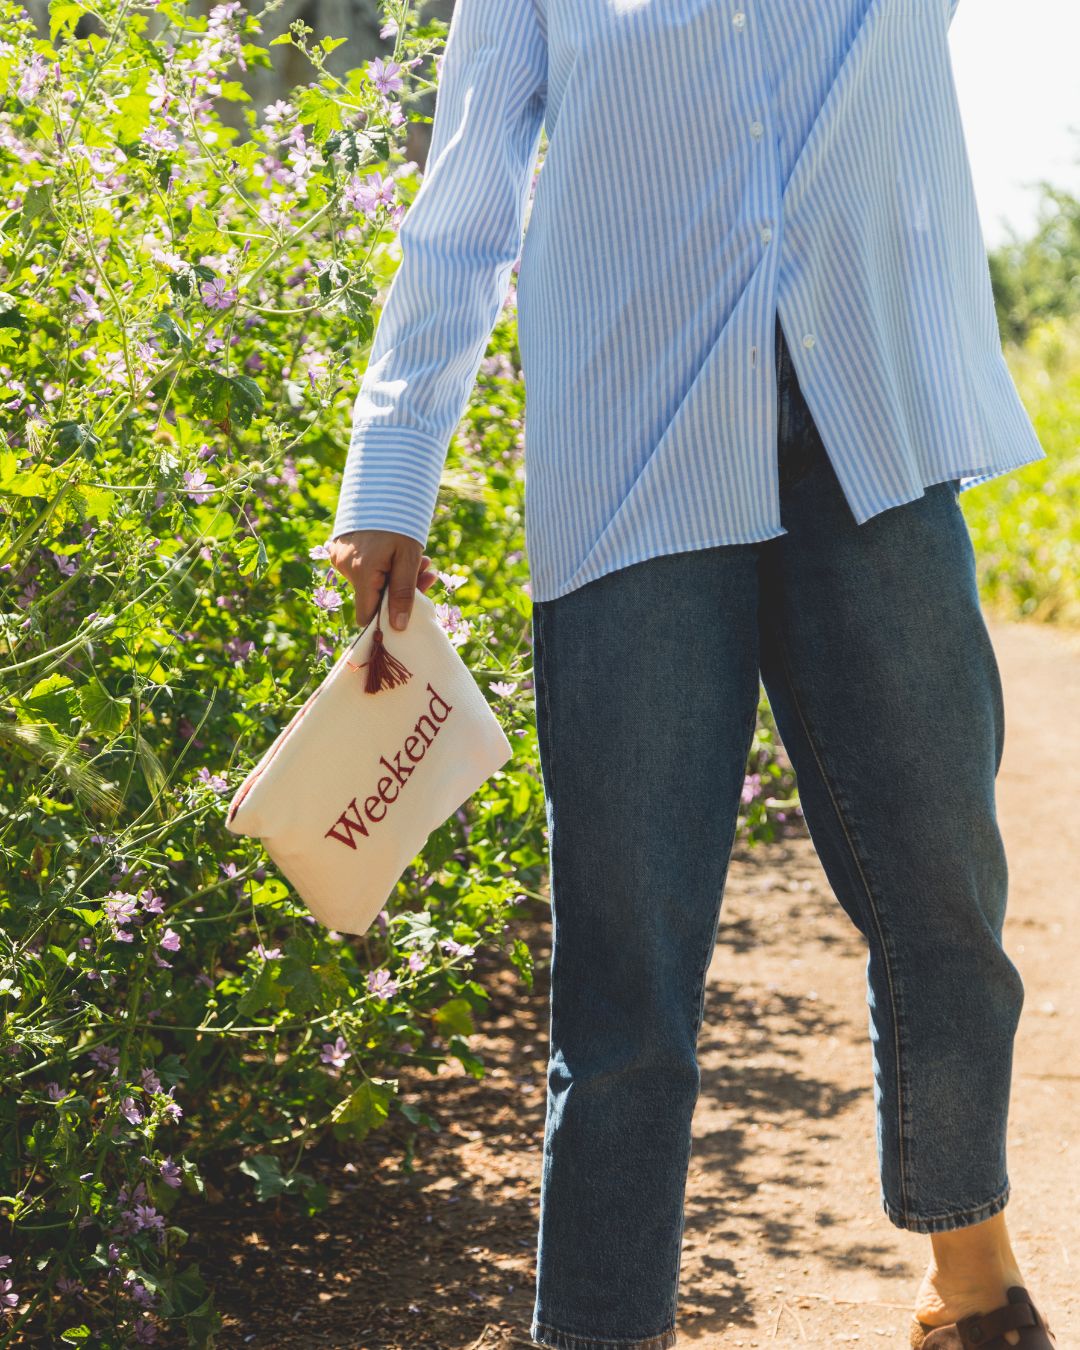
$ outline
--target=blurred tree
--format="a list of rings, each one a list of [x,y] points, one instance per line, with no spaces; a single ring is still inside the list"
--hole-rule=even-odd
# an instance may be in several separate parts
[[[1052,316],[1068,317],[1080,313],[1080,199],[1043,181],[1039,186],[1042,195],[1036,232],[1025,240],[1010,229],[1010,241],[988,253],[999,325],[1003,339],[1021,343],[1038,323]]]

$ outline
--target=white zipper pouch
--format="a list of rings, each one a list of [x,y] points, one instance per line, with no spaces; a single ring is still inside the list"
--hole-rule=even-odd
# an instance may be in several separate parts
[[[256,837],[319,922],[349,935],[365,933],[430,835],[512,756],[512,748],[495,714],[437,618],[434,602],[418,590],[406,631],[389,630],[394,652],[385,649],[379,618],[382,596],[373,618],[267,750],[232,798],[225,823],[232,832]]]

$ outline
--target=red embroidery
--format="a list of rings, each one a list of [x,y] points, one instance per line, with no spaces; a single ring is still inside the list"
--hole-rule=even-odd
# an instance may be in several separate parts
[[[390,771],[390,775],[382,775],[378,780],[377,793],[364,798],[363,816],[355,796],[323,837],[334,839],[355,851],[357,847],[356,836],[369,837],[369,831],[363,817],[375,824],[385,818],[388,805],[397,799],[401,787],[405,785],[424,756],[453,707],[439,696],[429,681],[425,688],[432,694],[427,711],[420,716],[400,749],[393,753],[392,762],[380,754],[378,762]],[[445,710],[441,715],[434,710],[437,703]],[[391,796],[388,791],[396,782],[397,786]],[[412,763],[406,764],[401,761],[404,755]],[[422,744],[423,748],[416,754],[416,747]]]

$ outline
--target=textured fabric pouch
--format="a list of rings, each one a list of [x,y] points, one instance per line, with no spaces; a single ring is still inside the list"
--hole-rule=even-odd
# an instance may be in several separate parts
[[[379,617],[383,596],[373,618],[267,750],[231,800],[226,822],[232,832],[256,837],[313,914],[331,929],[354,935],[366,932],[406,869],[434,831],[512,756],[511,746],[495,714],[437,618],[434,603],[418,590],[406,631],[391,630],[393,655],[385,649]]]

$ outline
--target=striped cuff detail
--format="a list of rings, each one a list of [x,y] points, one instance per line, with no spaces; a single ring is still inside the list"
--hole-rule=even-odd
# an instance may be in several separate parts
[[[367,428],[353,439],[346,462],[331,537],[362,529],[384,529],[406,534],[426,545],[448,447],[411,427],[387,425]]]

